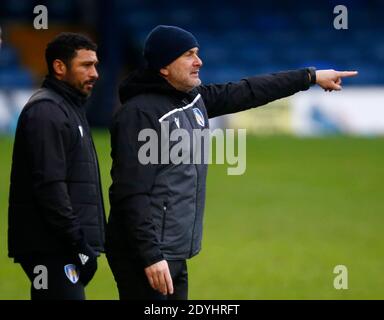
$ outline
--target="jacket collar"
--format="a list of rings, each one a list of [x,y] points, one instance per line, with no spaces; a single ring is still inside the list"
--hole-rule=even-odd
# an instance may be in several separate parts
[[[153,70],[146,68],[140,68],[130,73],[125,80],[122,81],[119,88],[119,94],[120,100],[122,104],[126,102],[129,99],[140,94],[147,93],[154,93],[165,94],[176,98],[183,99],[191,100],[193,94],[180,91],[175,88],[171,85],[166,80]]]
[[[53,90],[64,97],[67,100],[75,105],[79,107],[83,107],[87,101],[87,96],[86,96],[70,85],[67,82],[56,79],[54,76],[47,75],[43,82],[42,87],[44,88],[48,88]]]

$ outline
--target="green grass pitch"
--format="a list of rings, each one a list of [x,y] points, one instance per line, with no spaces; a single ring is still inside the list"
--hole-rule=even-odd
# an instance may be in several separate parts
[[[384,138],[335,137],[312,139],[301,139],[289,137],[247,137],[247,170],[243,176],[227,176],[227,165],[210,165],[207,184],[207,200],[202,253],[189,261],[190,299],[384,299],[384,234],[383,230],[384,218],[383,182],[384,178]],[[7,256],[6,238],[8,190],[12,148],[12,138],[0,136],[0,299],[29,299],[29,284],[19,265],[14,264]],[[118,295],[113,277],[103,254],[99,262],[99,268],[93,281],[86,289],[88,299],[117,299]],[[105,201],[108,209],[107,192],[110,182],[110,159],[109,136],[106,131],[95,131],[94,135],[101,168]],[[332,272],[336,265],[345,265],[348,269],[348,290],[337,290],[332,286],[336,275]]]

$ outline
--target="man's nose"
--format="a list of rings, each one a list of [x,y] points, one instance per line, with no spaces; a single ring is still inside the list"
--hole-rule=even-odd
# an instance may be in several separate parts
[[[195,55],[197,56],[195,56],[194,65],[197,66],[201,67],[203,64],[202,60],[198,57],[200,56]]]
[[[90,76],[93,78],[98,79],[99,76],[97,70],[95,66],[93,66],[91,70]]]

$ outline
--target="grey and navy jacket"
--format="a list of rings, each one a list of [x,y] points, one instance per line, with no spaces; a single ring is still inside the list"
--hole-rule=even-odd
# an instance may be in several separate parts
[[[175,143],[171,141],[165,146],[161,138],[163,131],[161,124],[167,121],[170,133],[176,129],[183,128],[191,140],[196,133],[196,129],[209,129],[208,118],[236,112],[263,105],[271,101],[291,95],[299,91],[308,89],[310,85],[307,69],[303,69],[247,78],[235,83],[202,85],[187,93],[181,92],[172,87],[165,79],[149,70],[144,69],[132,73],[120,86],[120,98],[122,105],[115,113],[111,127],[112,184],[109,192],[111,208],[107,230],[107,253],[118,253],[137,260],[145,267],[163,259],[170,260],[188,259],[197,254],[201,248],[206,185],[207,165],[205,161],[187,161],[177,164],[171,162],[167,163],[162,161],[161,153],[170,152]],[[148,140],[138,139],[143,129],[151,129],[158,133],[157,162],[144,163],[138,158]],[[201,150],[191,150],[191,160],[196,152],[204,153],[206,140],[200,144]]]
[[[18,258],[38,253],[71,253],[79,243],[86,243],[97,252],[104,252],[105,232],[105,216],[97,157],[85,113],[85,97],[67,84],[52,77],[47,77],[42,86],[30,99],[21,112],[18,122],[14,144],[9,199],[9,217],[8,240],[9,256]]]

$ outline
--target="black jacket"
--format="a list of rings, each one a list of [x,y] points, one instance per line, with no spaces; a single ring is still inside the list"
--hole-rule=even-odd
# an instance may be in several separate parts
[[[105,217],[97,158],[84,108],[85,97],[65,83],[48,76],[41,87],[30,99],[21,112],[18,122],[14,144],[9,201],[8,249],[10,258],[41,252],[45,253],[71,251],[80,243],[86,242],[97,252],[104,251],[104,241]]]
[[[146,142],[138,142],[138,134],[142,129],[151,128],[161,136],[161,123],[168,121],[169,131],[182,127],[193,137],[193,129],[209,129],[208,118],[249,109],[309,88],[309,80],[307,70],[301,70],[284,72],[245,79],[239,82],[217,85],[200,86],[188,93],[177,91],[161,77],[146,70],[139,71],[132,74],[120,86],[120,98],[123,105],[115,114],[111,128],[111,137],[113,166],[111,172],[113,182],[110,191],[111,210],[107,231],[107,252],[123,254],[129,257],[139,259],[143,265],[147,266],[163,259],[171,260],[186,259],[196,255],[201,248],[207,167],[205,163],[157,164],[141,164],[137,156]],[[171,142],[168,148],[163,147],[159,137],[159,154],[164,151],[169,152],[176,143]],[[192,150],[191,157],[198,151],[204,153],[202,150]],[[204,150],[204,142],[200,145]]]

